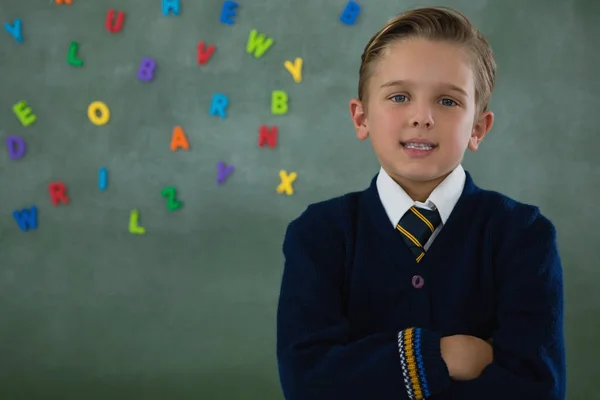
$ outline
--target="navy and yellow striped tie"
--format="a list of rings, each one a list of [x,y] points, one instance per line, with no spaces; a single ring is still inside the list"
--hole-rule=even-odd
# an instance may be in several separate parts
[[[437,227],[442,222],[437,208],[433,211],[422,208],[417,208],[413,206],[406,213],[395,228],[401,232],[405,242],[409,246],[418,263],[422,259],[425,254],[424,246],[427,242]]]

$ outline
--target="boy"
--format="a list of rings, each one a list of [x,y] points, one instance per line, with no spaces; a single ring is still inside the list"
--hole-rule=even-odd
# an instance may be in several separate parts
[[[462,14],[443,7],[414,9],[396,17],[369,41],[362,56],[358,97],[349,104],[358,139],[370,139],[382,168],[366,190],[314,204],[288,226],[283,246],[285,261],[277,320],[277,352],[281,384],[286,399],[313,400],[459,399],[464,400],[565,399],[566,373],[563,328],[563,294],[562,271],[553,224],[534,206],[523,204],[496,192],[480,189],[460,164],[467,147],[474,152],[492,125],[494,115],[487,107],[495,81],[495,63],[488,42]]]

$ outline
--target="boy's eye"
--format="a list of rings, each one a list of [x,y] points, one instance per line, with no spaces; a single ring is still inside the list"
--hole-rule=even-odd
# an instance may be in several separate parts
[[[394,102],[402,102],[406,101],[406,96],[404,95],[395,95],[391,97],[391,100]]]
[[[457,104],[454,100],[447,98],[445,98],[441,100],[443,105],[450,107],[457,105]]]

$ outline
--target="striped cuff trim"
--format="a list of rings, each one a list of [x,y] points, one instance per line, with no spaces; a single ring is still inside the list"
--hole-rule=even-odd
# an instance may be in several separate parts
[[[411,400],[421,400],[430,396],[429,389],[427,383],[425,369],[423,362],[421,347],[421,328],[409,328],[398,333],[398,345],[404,380],[405,385],[408,395]]]

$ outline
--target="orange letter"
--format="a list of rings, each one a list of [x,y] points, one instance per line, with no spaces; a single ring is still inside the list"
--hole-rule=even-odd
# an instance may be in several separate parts
[[[66,185],[61,182],[53,182],[48,186],[52,204],[56,206],[61,202],[67,204],[69,203],[69,199],[66,194]]]
[[[176,126],[173,131],[170,147],[172,151],[176,151],[178,148],[182,148],[186,150],[188,150],[190,146],[188,141],[183,130],[180,126]]]

